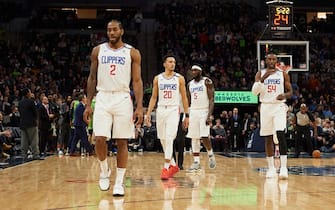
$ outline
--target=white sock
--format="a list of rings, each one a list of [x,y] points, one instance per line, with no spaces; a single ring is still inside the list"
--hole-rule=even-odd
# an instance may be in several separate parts
[[[170,161],[170,163],[172,166],[176,166],[176,163],[173,157]]]
[[[115,185],[122,185],[123,183],[124,176],[126,171],[126,168],[117,168],[116,174],[116,178]]]
[[[200,156],[194,156],[194,162],[196,162],[200,163]]]
[[[274,164],[274,160],[273,156],[269,157],[266,157],[268,164],[269,169],[274,169],[275,168]]]
[[[173,149],[173,139],[167,139],[165,142],[164,158],[170,160],[172,159]]]
[[[287,155],[280,155],[280,162],[281,166],[279,167],[286,168],[287,168]]]
[[[164,168],[169,169],[170,163],[166,163],[165,161],[164,166]]]
[[[213,155],[213,149],[211,149],[207,151],[209,157],[212,157]]]
[[[200,139],[192,139],[191,145],[192,143],[192,149],[193,153],[200,153]]]
[[[109,169],[108,165],[107,158],[106,159],[102,161],[98,159],[100,165],[101,173],[104,173],[102,174],[107,175],[108,171],[108,167]]]

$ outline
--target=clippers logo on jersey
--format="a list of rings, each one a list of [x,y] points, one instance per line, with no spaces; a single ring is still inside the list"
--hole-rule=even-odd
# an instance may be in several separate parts
[[[200,86],[196,87],[190,87],[189,89],[193,99],[196,100],[197,100],[200,93],[204,91],[204,87]]]
[[[207,93],[207,88],[205,84],[206,79],[209,79],[205,77],[204,77],[198,82],[194,81],[196,80],[191,80],[188,87],[191,97],[191,105],[192,109],[207,109],[209,105],[209,101]]]
[[[177,85],[175,84],[160,84],[159,87],[160,90],[176,90],[177,89]]]
[[[264,82],[265,85],[274,84],[280,84],[280,79],[266,79]]]
[[[176,73],[173,77],[169,78],[165,78],[163,73],[158,76],[158,80],[159,98],[158,105],[171,105],[176,106],[174,105],[179,105],[179,74]]]
[[[200,87],[196,87],[190,88],[190,92],[192,93],[196,92],[200,92],[204,91],[204,89],[201,85]]]
[[[104,91],[116,91],[129,92],[129,84],[131,80],[131,67],[132,61],[130,53],[132,47],[127,44],[118,49],[111,49],[107,43],[103,43],[99,45],[99,52],[98,59],[99,63],[97,73],[98,78],[97,89],[99,91],[103,90]]]
[[[280,79],[266,79],[264,82],[264,83],[267,87],[267,92],[269,93],[278,91],[277,90],[277,85],[280,85],[281,83]]]
[[[163,91],[163,97],[166,99],[172,98],[172,91],[178,90],[177,89],[177,85],[175,84],[160,84],[159,86],[159,90]]]
[[[279,103],[283,101],[284,100],[276,100],[277,96],[283,93],[284,93],[284,77],[282,72],[278,71],[276,73],[272,74],[267,78],[264,81],[264,88],[265,88],[260,95],[260,100],[261,102],[272,103]],[[266,69],[263,69],[261,75],[264,75],[266,71]]]
[[[267,92],[269,93],[278,91],[277,90],[277,85],[280,85],[281,84],[280,79],[268,79],[264,81],[264,83],[267,87]]]
[[[125,57],[113,56],[101,56],[101,60],[100,63],[103,64],[113,64],[124,65],[126,61],[126,58]]]

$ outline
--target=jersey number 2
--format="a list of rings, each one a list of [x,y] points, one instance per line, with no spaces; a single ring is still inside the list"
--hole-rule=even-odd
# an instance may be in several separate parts
[[[117,74],[115,73],[116,69],[116,65],[112,64],[110,67],[110,74],[111,76]]]

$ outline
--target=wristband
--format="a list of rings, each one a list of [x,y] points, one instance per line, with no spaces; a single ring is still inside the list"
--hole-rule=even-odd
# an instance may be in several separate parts
[[[185,118],[189,118],[189,113],[184,113],[185,117]]]

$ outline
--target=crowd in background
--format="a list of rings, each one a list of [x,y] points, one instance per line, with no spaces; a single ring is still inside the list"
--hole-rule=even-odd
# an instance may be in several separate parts
[[[194,62],[204,65],[204,74],[208,75],[214,82],[216,90],[250,90],[257,70],[256,53],[256,42],[263,30],[257,22],[256,9],[251,5],[244,3],[227,2],[197,3],[190,4],[174,1],[168,4],[158,3],[155,8],[155,18],[159,25],[156,31],[154,43],[156,47],[158,61],[166,53],[171,52],[177,56],[178,63],[177,70],[189,80],[188,70]],[[87,78],[89,71],[89,58],[92,47],[106,40],[104,33],[77,34],[36,32],[32,30],[25,33],[19,44],[14,44],[1,39],[0,44],[0,110],[3,114],[2,125],[7,126],[18,127],[18,115],[17,106],[22,97],[20,90],[27,86],[35,96],[36,104],[41,104],[43,96],[47,96],[50,104],[54,104],[56,113],[61,115],[61,106],[70,102],[66,100],[70,95],[73,99],[79,92],[85,92]],[[318,121],[321,139],[325,139],[325,143],[315,143],[316,147],[326,146],[330,149],[334,143],[335,85],[335,35],[327,33],[316,33],[320,31],[328,32],[314,21],[311,25],[314,33],[304,33],[304,38],[310,41],[310,72],[298,73],[296,79],[292,80],[294,95],[288,102],[290,109],[288,116],[288,130],[293,129],[290,123],[291,116],[298,111],[301,103],[305,103]],[[248,140],[251,131],[259,126],[257,113],[245,113],[242,106],[239,111],[239,130],[235,132],[229,124],[234,119],[233,110],[227,110],[223,108],[213,116],[212,137],[215,151],[234,150],[245,150]],[[66,16],[60,16],[57,12],[35,11],[31,15],[30,27],[42,26],[49,27],[65,21],[68,27],[76,26],[75,22],[67,20],[74,20],[73,13],[68,12]],[[126,29],[135,25],[132,13],[121,16]],[[136,47],[136,34],[130,34],[124,38]],[[1,22],[11,19],[11,13],[1,13]],[[101,22],[105,23],[111,16],[101,13]],[[56,150],[56,141],[52,141],[50,150]],[[9,5],[9,11],[14,7]],[[58,135],[56,131],[52,134]]]

